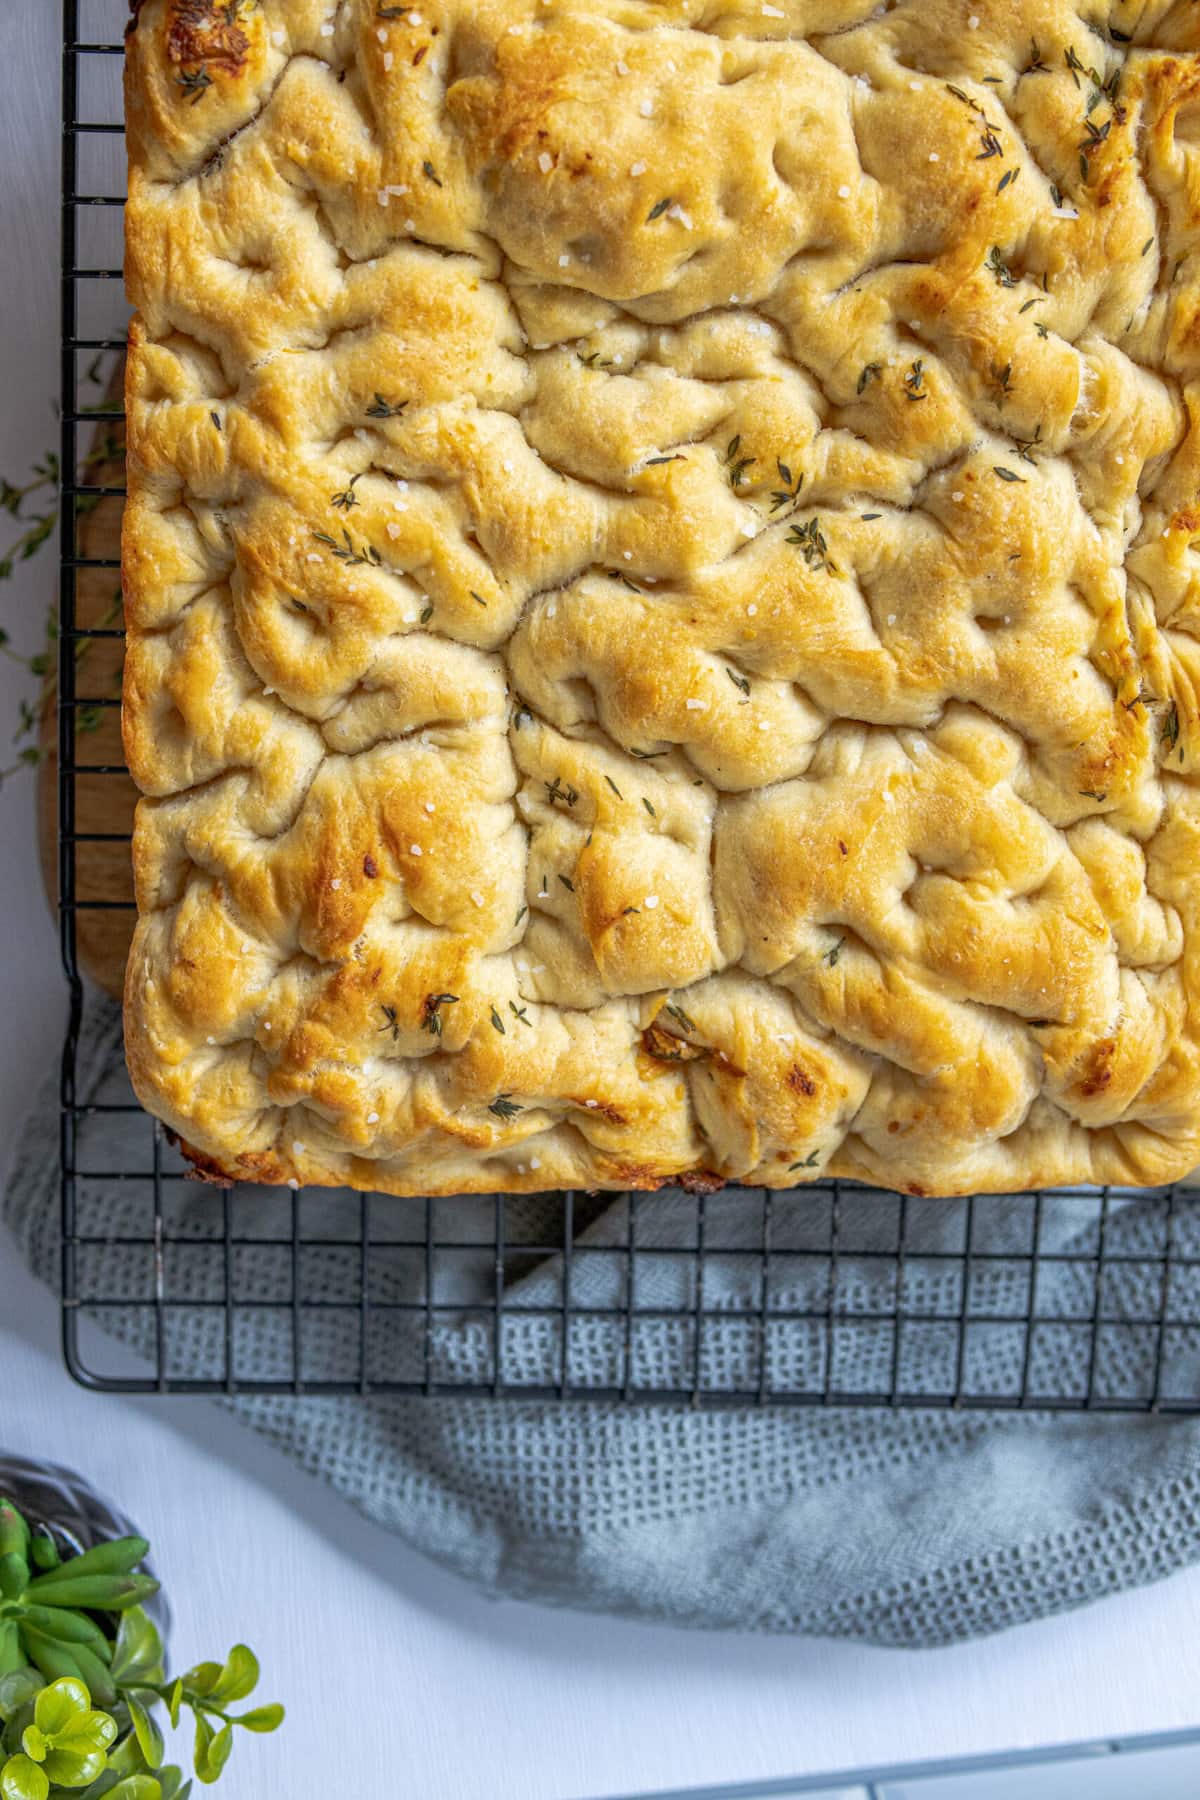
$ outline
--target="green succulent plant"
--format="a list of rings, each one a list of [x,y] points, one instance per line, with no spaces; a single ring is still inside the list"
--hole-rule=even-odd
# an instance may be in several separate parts
[[[32,1529],[14,1502],[0,1498],[0,1800],[42,1800],[71,1793],[81,1800],[183,1800],[194,1786],[181,1768],[166,1764],[164,1734],[155,1714],[161,1709],[175,1730],[186,1708],[194,1722],[193,1771],[202,1785],[216,1782],[230,1757],[236,1728],[262,1734],[275,1730],[285,1717],[282,1706],[268,1703],[237,1715],[229,1710],[254,1692],[260,1667],[250,1648],[236,1644],[224,1663],[203,1662],[174,1679],[166,1675],[162,1638],[143,1604],[158,1590],[158,1582],[140,1570],[150,1548],[144,1538],[130,1537],[106,1542],[64,1560],[50,1531]]]

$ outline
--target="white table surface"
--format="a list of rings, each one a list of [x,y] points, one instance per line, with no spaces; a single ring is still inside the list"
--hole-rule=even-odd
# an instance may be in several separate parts
[[[834,1644],[688,1634],[484,1600],[357,1516],[206,1402],[126,1401],[77,1391],[60,1367],[54,1300],[26,1277],[7,1243],[0,1243],[0,1445],[75,1462],[127,1506],[151,1538],[175,1600],[179,1656],[212,1655],[243,1634],[262,1654],[265,1696],[284,1699],[292,1716],[278,1738],[244,1741],[219,1792],[233,1800],[272,1795],[362,1795],[369,1800],[558,1800],[790,1775],[1200,1724],[1200,1571],[966,1648],[916,1654]],[[1,0],[7,40],[0,66],[0,472],[13,477],[54,438],[50,402],[56,384],[57,10],[51,0]],[[33,865],[32,789],[23,781],[0,790],[0,1159],[58,1041],[63,1010],[56,946]],[[32,648],[54,571],[45,559],[0,588],[0,622]],[[11,664],[0,662],[0,736],[6,736],[22,681]],[[336,1723],[336,1753],[323,1721]]]

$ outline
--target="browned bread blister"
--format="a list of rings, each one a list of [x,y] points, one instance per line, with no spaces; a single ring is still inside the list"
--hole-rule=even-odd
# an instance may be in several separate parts
[[[127,755],[143,793],[134,846],[140,915],[125,994],[129,1060],[139,1094],[213,1173],[406,1193],[862,1178],[925,1193],[1176,1178],[1200,1156],[1200,8],[1183,0],[379,0],[144,0],[129,42],[129,501],[125,527]]]

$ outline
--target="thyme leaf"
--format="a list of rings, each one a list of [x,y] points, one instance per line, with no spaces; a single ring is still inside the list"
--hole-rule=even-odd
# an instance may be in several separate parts
[[[422,1005],[421,1029],[440,1038],[443,1033],[442,1008],[458,1003],[459,997],[449,993],[427,995]]]

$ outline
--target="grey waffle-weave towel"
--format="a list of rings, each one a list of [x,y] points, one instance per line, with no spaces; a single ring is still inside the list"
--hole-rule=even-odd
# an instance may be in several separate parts
[[[375,1521],[491,1593],[690,1626],[835,1635],[923,1648],[993,1631],[1164,1576],[1200,1556],[1200,1420],[888,1410],[723,1409],[352,1396],[338,1399],[238,1398],[220,1403]],[[234,1253],[235,1366],[285,1370],[296,1353],[311,1372],[410,1366],[427,1352],[419,1318],[383,1304],[419,1290],[419,1256],[406,1249],[405,1203],[385,1203],[377,1291],[366,1344],[356,1311],[358,1255],[337,1247],[302,1265],[301,1280],[334,1304],[313,1316],[318,1333],[293,1346],[287,1308],[256,1310],[253,1301],[290,1296],[285,1201],[269,1194],[238,1196],[263,1243]],[[3,1209],[30,1266],[51,1282],[59,1269],[56,1078],[24,1131]],[[538,1379],[559,1352],[550,1321],[562,1270],[533,1258],[512,1288],[504,1356],[509,1379]],[[197,1241],[168,1255],[165,1283],[221,1294],[221,1197],[168,1181],[168,1204]],[[135,1348],[146,1345],[153,1274],[144,1249],[102,1244],[80,1254],[89,1291],[129,1296],[131,1305],[108,1323]],[[116,1009],[90,1001],[79,1061],[80,1103],[127,1098]],[[96,1237],[146,1236],[145,1186],[81,1180],[79,1229]],[[136,1114],[101,1115],[82,1132],[79,1167],[146,1166],[149,1124]],[[429,1348],[440,1374],[486,1375],[494,1348],[490,1327],[447,1311]],[[603,1308],[620,1205],[589,1218],[572,1270],[573,1298]],[[177,1373],[222,1369],[224,1321],[202,1310],[173,1319],[169,1353]],[[691,1351],[676,1327],[648,1321],[635,1346],[640,1381],[685,1380]],[[610,1379],[627,1347],[602,1315],[572,1335],[571,1372],[575,1380]],[[890,1350],[864,1326],[839,1333],[840,1380],[875,1385]],[[743,1325],[715,1320],[705,1332],[706,1379],[735,1384],[747,1353]],[[905,1386],[944,1384],[948,1335],[933,1327],[906,1352]],[[982,1335],[973,1351],[975,1387],[1011,1383],[1014,1344],[1000,1332]],[[753,1257],[716,1257],[706,1305],[744,1304]],[[669,1195],[639,1211],[639,1227],[670,1249],[693,1202]],[[1047,1335],[1037,1381],[1079,1381],[1077,1334]],[[773,1377],[802,1380],[821,1348],[802,1333],[775,1348]],[[654,1258],[661,1304],[679,1296],[689,1261],[684,1250]],[[359,1216],[357,1198],[313,1197],[330,1237]],[[739,1197],[710,1203],[710,1228],[736,1245]],[[956,1311],[934,1264],[922,1289],[922,1312]],[[848,1255],[845,1274],[867,1303],[880,1277]],[[1174,1347],[1193,1381],[1200,1333],[1179,1328]],[[999,1256],[984,1272],[999,1302],[1015,1275]],[[456,1304],[487,1274],[465,1253]],[[1139,1250],[1136,1208],[1111,1222]],[[789,1298],[803,1299],[805,1259],[796,1255]],[[1112,1367],[1105,1378],[1141,1380],[1144,1369]],[[1137,1339],[1110,1354],[1138,1361]],[[1014,1222],[997,1209],[998,1243]],[[869,1248],[872,1219],[858,1221]]]

